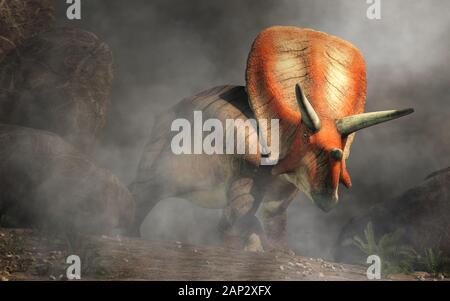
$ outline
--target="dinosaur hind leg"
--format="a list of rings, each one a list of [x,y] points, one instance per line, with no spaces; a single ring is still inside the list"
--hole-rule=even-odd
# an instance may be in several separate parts
[[[135,215],[132,223],[129,229],[128,233],[130,236],[139,237],[140,235],[140,229],[142,224],[144,220],[150,212],[162,199],[166,198],[166,193],[164,193],[164,187],[156,183],[133,183],[130,188],[135,199],[136,204]]]
[[[228,193],[228,202],[227,206],[223,211],[222,217],[219,226],[219,230],[221,233],[225,246],[236,249],[246,249],[252,251],[262,251],[262,245],[264,240],[264,236],[261,224],[255,214],[258,205],[252,189],[254,184],[252,178],[242,178],[233,182]]]

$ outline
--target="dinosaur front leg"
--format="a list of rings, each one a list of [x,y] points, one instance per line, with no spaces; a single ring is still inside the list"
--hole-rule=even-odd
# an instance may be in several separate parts
[[[294,252],[289,249],[287,231],[287,209],[294,198],[297,192],[295,189],[294,191],[284,198],[276,200],[265,200],[261,207],[261,216],[264,228],[266,239],[264,248],[269,251],[280,251],[286,253],[293,254]]]
[[[265,212],[262,216],[265,233],[267,238],[265,248],[270,251],[282,251],[289,250],[288,244],[287,229],[287,210],[281,210],[281,211],[274,213],[276,214]]]
[[[219,225],[219,229],[223,237],[224,244],[229,248],[245,249],[251,251],[262,251],[263,230],[255,214],[256,210],[259,204],[255,196],[253,179],[249,178],[240,178],[232,183],[228,191],[228,199],[227,206],[223,211],[222,218]]]

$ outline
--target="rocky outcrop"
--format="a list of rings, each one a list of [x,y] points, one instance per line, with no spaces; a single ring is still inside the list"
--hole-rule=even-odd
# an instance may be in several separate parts
[[[108,46],[100,40],[92,33],[77,29],[65,28],[58,28],[38,35],[28,40],[8,56],[0,66],[0,123],[12,124],[50,131],[56,133],[83,152],[89,155],[93,150],[97,137],[105,126],[107,113],[110,101],[110,93],[113,75],[112,58],[112,53]]]
[[[73,28],[53,28],[53,0],[2,0],[0,4],[0,227],[36,227],[58,232],[82,234],[109,233],[116,229],[126,229],[134,215],[134,202],[130,192],[112,173],[95,165],[90,159],[97,139],[106,122],[113,76],[113,64],[112,53],[108,46],[93,33]]]

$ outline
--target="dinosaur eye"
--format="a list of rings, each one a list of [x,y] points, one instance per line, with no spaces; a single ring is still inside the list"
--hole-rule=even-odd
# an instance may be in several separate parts
[[[304,143],[307,143],[308,141],[309,135],[306,133],[303,134],[303,139]]]

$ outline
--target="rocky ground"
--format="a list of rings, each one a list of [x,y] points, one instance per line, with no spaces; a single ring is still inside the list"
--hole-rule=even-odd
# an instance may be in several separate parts
[[[66,267],[65,259],[70,255],[77,255],[81,258],[82,280],[367,280],[364,267],[328,262],[321,259],[272,253],[254,253],[227,249],[216,246],[200,246],[188,245],[178,242],[152,242],[122,237],[103,237],[64,238],[50,237],[36,231],[19,229],[0,229],[0,279],[4,281],[13,280],[66,280]],[[418,273],[411,275],[393,275],[388,279],[399,280],[432,280],[426,273]]]

